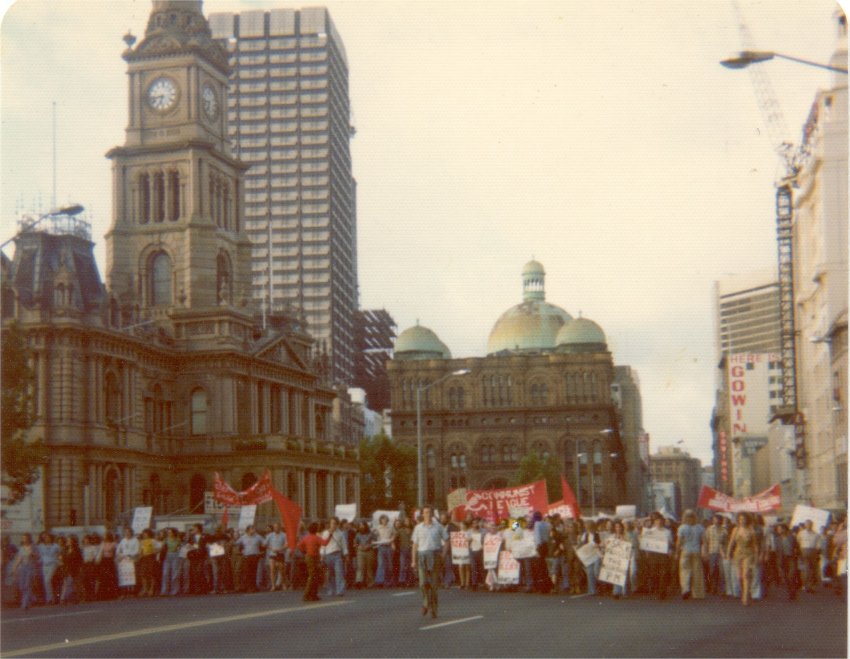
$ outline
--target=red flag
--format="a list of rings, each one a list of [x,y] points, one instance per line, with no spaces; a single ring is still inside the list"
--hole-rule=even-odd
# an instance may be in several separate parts
[[[269,491],[279,510],[287,537],[287,544],[291,550],[295,550],[298,539],[298,533],[302,512],[300,507],[294,502],[271,486]]]
[[[572,509],[574,519],[580,519],[581,515],[578,502],[574,493],[563,474],[560,475],[562,488],[562,500],[564,504]]]

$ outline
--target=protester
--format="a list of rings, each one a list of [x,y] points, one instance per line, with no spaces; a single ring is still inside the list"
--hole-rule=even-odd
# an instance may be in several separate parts
[[[253,525],[246,527],[245,533],[238,538],[235,544],[241,548],[243,557],[241,568],[241,590],[249,592],[257,592],[257,588],[256,577],[258,564],[262,557],[262,550],[264,546],[264,539],[260,535],[256,533]]]
[[[813,528],[813,521],[809,519],[805,521],[803,529],[797,533],[796,538],[801,555],[802,565],[802,575],[804,592],[814,593],[818,583],[818,566],[821,537]]]
[[[287,536],[281,529],[280,524],[274,524],[271,531],[265,539],[268,555],[269,581],[270,580],[269,590],[274,591],[279,588],[283,590],[286,582],[285,575],[287,540]]]
[[[335,517],[331,517],[328,528],[322,535],[325,541],[324,554],[324,560],[327,571],[327,595],[332,596],[343,596],[346,588],[344,568],[344,560],[348,553],[348,548],[345,535],[339,527],[339,520]]]
[[[704,537],[704,527],[698,523],[694,510],[686,510],[683,515],[683,524],[679,527],[677,537],[677,553],[679,568],[679,577],[682,594],[682,599],[704,599],[705,595],[702,556]]]
[[[597,551],[599,555],[596,559],[589,563],[584,563],[584,569],[587,579],[587,594],[592,595],[597,595],[597,580],[601,564],[601,539],[596,529],[596,524],[592,521],[588,521],[585,526],[585,531],[580,535],[577,552],[589,546]]]
[[[60,546],[54,541],[54,537],[50,532],[45,532],[40,535],[39,543],[36,546],[38,563],[41,565],[41,573],[44,592],[45,603],[50,605],[55,604],[57,595],[54,590],[54,575],[59,567],[62,550]]]
[[[304,554],[307,570],[307,580],[303,596],[303,601],[319,601],[318,590],[320,577],[319,572],[320,548],[329,544],[330,537],[323,539],[317,535],[320,526],[314,522],[309,525],[307,535],[301,538],[298,544],[298,549]]]
[[[138,577],[137,563],[140,553],[140,541],[135,537],[131,528],[127,527],[124,530],[123,537],[118,544],[116,551],[116,561],[119,566],[119,575],[122,561],[129,567],[126,570],[129,574],[131,565],[133,576],[133,583],[120,586],[121,596],[123,598],[134,594],[136,587],[136,580]]]
[[[378,525],[373,529],[374,539],[374,546],[377,551],[377,570],[374,582],[375,588],[388,587],[392,585],[392,544],[395,538],[395,531],[389,524],[389,518],[386,514],[379,516]]]
[[[662,543],[666,543],[667,549],[666,553],[655,551],[641,551],[644,556],[644,563],[647,575],[647,589],[650,594],[661,600],[665,599],[668,591],[669,571],[670,556],[672,555],[673,543],[672,533],[665,525],[663,516],[659,513],[652,513],[651,518],[651,527],[644,530],[643,534],[656,538]]]
[[[398,571],[397,582],[399,586],[406,587],[410,585],[412,572],[410,568],[412,546],[411,541],[412,529],[410,519],[406,518],[396,521],[396,542],[398,553]]]
[[[17,585],[20,593],[20,607],[25,610],[29,609],[33,601],[33,583],[38,557],[37,551],[32,542],[32,537],[28,532],[22,535],[21,543],[11,563],[11,574]]]
[[[439,581],[440,557],[448,543],[448,530],[442,525],[433,519],[433,509],[429,506],[424,506],[422,510],[422,521],[416,525],[411,536],[412,548],[411,566],[418,569],[419,581],[423,599],[422,608],[422,616],[426,615],[430,609],[433,618],[437,618],[437,592]]]
[[[753,565],[759,553],[758,538],[755,531],[752,527],[752,522],[749,514],[741,512],[737,517],[738,524],[733,531],[730,537],[727,553],[732,556],[736,569],[741,590],[741,601],[744,606],[748,606],[750,602],[750,590]]]

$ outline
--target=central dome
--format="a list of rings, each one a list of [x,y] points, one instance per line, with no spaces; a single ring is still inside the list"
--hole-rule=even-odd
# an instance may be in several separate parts
[[[561,327],[572,318],[567,312],[559,307],[546,302],[544,285],[545,271],[539,262],[532,260],[524,266],[522,273],[523,291],[523,302],[509,309],[501,315],[493,327],[488,340],[488,354],[504,351],[531,351],[553,349],[556,344],[556,338]]]

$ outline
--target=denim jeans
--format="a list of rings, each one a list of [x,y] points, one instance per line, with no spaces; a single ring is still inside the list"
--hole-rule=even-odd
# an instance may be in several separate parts
[[[53,604],[55,599],[55,595],[52,582],[53,578],[58,566],[56,563],[46,563],[42,565],[42,574],[45,598],[45,602],[48,604]]]
[[[180,555],[176,552],[168,552],[163,563],[162,576],[162,583],[160,591],[161,595],[176,595],[179,593],[180,579]]]
[[[584,566],[585,572],[587,576],[587,583],[588,587],[587,594],[592,595],[596,595],[596,583],[601,565],[601,561],[597,560],[589,565]]]
[[[399,564],[398,585],[403,586],[409,585],[410,579],[411,548],[399,549]]]
[[[324,555],[324,562],[327,569],[327,593],[330,595],[343,595],[345,591],[345,575],[343,567],[343,556],[341,551],[339,551]]]
[[[375,579],[375,584],[391,586],[393,581],[392,568],[392,547],[388,544],[377,545],[377,567]]]

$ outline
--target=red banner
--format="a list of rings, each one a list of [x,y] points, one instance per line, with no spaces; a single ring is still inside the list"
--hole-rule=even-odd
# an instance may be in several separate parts
[[[536,511],[543,513],[548,512],[548,497],[545,479],[536,482],[515,487],[489,490],[467,490],[465,509],[468,514],[495,522],[510,517],[510,508],[526,508],[529,512]]]
[[[272,486],[270,472],[267,471],[256,483],[246,490],[241,492],[237,492],[216,473],[214,479],[214,487],[213,492],[215,500],[224,504],[237,506],[259,504],[268,501],[272,499]]]
[[[729,512],[733,513],[744,512],[761,513],[781,509],[781,486],[777,484],[751,497],[737,499],[716,490],[707,486],[702,486],[698,502],[698,507],[721,512]]]
[[[299,538],[298,535],[302,512],[301,508],[294,502],[273,488],[270,488],[270,494],[278,507],[287,537],[287,544],[291,550],[295,550]]]

